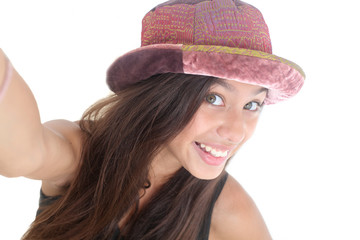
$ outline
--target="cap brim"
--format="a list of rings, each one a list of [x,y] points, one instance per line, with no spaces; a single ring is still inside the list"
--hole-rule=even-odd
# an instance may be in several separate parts
[[[299,66],[292,62],[274,55],[255,50],[218,46],[204,45],[162,44],[156,44],[143,47],[134,50],[118,58],[109,68],[107,74],[107,82],[111,90],[115,92],[120,90],[138,81],[146,79],[156,74],[170,72],[212,76],[224,79],[233,80],[244,83],[262,86],[269,90],[265,102],[267,104],[273,104],[291,97],[295,95],[301,88],[304,82],[305,74]]]

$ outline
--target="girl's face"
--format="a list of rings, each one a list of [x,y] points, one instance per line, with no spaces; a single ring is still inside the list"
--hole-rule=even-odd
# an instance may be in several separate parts
[[[173,139],[161,152],[158,156],[164,161],[166,161],[166,166],[171,168],[175,166],[182,167],[186,169],[194,176],[200,179],[212,179],[217,177],[223,170],[227,161],[252,135],[255,129],[267,92],[267,90],[259,86],[251,85],[228,80],[225,80],[212,86],[207,96],[192,120],[183,130],[180,134]]]

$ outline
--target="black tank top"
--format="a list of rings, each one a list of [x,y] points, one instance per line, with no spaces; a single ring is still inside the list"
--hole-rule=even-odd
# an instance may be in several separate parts
[[[228,173],[226,173],[218,183],[213,194],[210,207],[205,216],[205,220],[202,225],[198,236],[197,240],[208,240],[210,230],[212,213],[216,202],[225,184],[228,177]],[[61,197],[57,196],[53,197],[47,196],[41,191],[40,192],[39,208],[37,211],[36,215],[40,214],[43,208],[50,205],[55,201]],[[119,238],[120,230],[118,229],[117,228],[111,240],[118,240]]]

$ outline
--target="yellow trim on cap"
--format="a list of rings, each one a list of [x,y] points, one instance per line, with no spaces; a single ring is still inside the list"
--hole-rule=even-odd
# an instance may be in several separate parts
[[[209,45],[182,45],[182,50],[184,51],[199,52],[212,52],[229,54],[233,54],[247,56],[255,57],[283,63],[295,69],[296,70],[305,78],[305,74],[301,67],[299,66],[295,63],[283,58],[279,57],[275,55],[259,51],[241,48],[236,48],[223,46]]]

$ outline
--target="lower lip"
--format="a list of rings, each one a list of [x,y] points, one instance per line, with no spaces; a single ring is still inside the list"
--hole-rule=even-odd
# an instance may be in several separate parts
[[[213,166],[219,166],[223,164],[227,159],[227,157],[216,157],[207,152],[203,151],[196,143],[193,143],[194,146],[196,150],[200,156],[203,161],[207,164]]]

